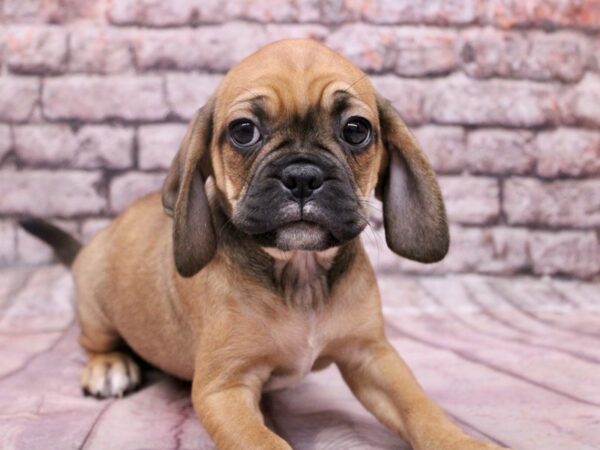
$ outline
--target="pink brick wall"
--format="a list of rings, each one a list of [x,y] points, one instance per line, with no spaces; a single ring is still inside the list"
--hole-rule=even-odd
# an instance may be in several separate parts
[[[425,272],[462,272],[556,274],[585,278],[600,278],[600,0],[334,0],[328,1],[168,0],[2,0],[0,44],[0,265],[43,263],[50,259],[49,251],[15,227],[15,217],[28,214],[49,217],[87,238],[137,197],[160,186],[164,172],[193,111],[202,104],[227,69],[260,45],[285,37],[313,37],[342,52],[368,72],[381,92],[392,100],[414,130],[440,176],[452,224],[453,240],[450,256],[442,263],[427,267],[393,257],[386,249],[378,217],[364,238],[379,269]]]

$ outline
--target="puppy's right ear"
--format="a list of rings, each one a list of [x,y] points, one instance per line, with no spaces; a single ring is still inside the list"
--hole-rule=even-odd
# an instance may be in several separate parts
[[[191,121],[179,150],[173,161],[164,183],[162,191],[162,202],[165,213],[173,218],[173,245],[175,265],[179,274],[185,277],[191,277],[203,268],[213,257],[216,251],[216,234],[212,223],[210,209],[204,186],[205,179],[210,173],[210,146],[212,138],[214,100],[210,99],[206,105],[199,110]]]

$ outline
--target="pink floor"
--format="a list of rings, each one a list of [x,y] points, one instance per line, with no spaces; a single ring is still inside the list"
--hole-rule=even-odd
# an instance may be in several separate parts
[[[524,278],[507,279],[476,276],[426,277],[380,276],[390,339],[415,371],[423,386],[465,430],[473,434],[520,450],[583,450],[600,448],[600,284]],[[188,385],[153,371],[143,389],[123,399],[99,401],[81,396],[77,381],[84,358],[76,343],[77,330],[72,312],[72,284],[67,270],[54,266],[33,270],[0,270],[0,449],[214,449],[190,406]],[[266,397],[263,406],[271,427],[298,449],[388,449],[409,448],[368,415],[353,398],[334,368],[309,376],[301,385]]]

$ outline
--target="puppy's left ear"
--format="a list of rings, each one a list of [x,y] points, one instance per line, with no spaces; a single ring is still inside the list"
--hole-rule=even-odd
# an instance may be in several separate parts
[[[179,274],[185,277],[191,277],[203,268],[213,257],[216,251],[216,236],[211,217],[210,209],[204,186],[205,180],[209,173],[210,161],[210,148],[213,124],[212,118],[214,101],[212,99],[198,111],[190,123],[179,150],[173,161],[164,183],[162,191],[162,202],[165,213],[173,218],[173,245],[175,265]]]
[[[383,201],[384,223],[387,244],[390,249],[399,255],[416,261],[428,263],[440,261],[447,254],[449,246],[449,233],[443,200],[435,175],[424,154],[398,113],[387,99],[377,96],[382,139],[388,157],[378,182],[377,191]]]

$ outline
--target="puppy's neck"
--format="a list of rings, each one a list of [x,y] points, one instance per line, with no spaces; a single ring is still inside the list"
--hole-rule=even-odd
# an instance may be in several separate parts
[[[288,305],[307,309],[314,309],[326,303],[334,286],[344,276],[354,260],[357,253],[358,239],[346,243],[339,247],[320,252],[308,251],[295,251],[285,252],[277,249],[261,247],[250,237],[241,233],[228,223],[221,228],[219,247],[233,266],[281,296]]]
[[[329,283],[328,274],[334,262],[335,257],[339,249],[333,248],[321,252],[313,251],[283,251],[271,248],[261,248],[274,259],[273,270],[274,282],[280,289],[286,303],[309,309],[317,307],[325,303],[329,295]]]

